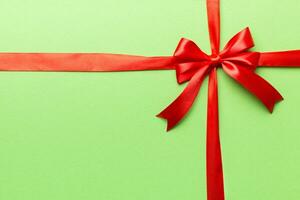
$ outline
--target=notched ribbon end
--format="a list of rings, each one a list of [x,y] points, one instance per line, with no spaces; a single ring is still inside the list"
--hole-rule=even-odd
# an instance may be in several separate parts
[[[276,104],[279,103],[285,99],[280,95],[274,102],[275,103],[273,103],[269,106],[267,106],[268,111],[269,109],[270,114],[272,114],[274,110]]]
[[[169,132],[175,125],[176,127],[176,123],[172,123],[172,121],[165,116],[164,115],[163,113],[160,113],[155,116],[164,120],[166,120],[167,124],[167,126],[166,131]]]

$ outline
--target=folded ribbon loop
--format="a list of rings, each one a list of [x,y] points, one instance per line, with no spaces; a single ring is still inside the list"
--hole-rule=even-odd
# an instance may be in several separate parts
[[[205,53],[192,41],[188,39],[184,38],[182,38],[179,43],[174,53],[174,57],[176,58],[177,62],[181,63],[186,62],[194,62],[209,61],[210,59],[210,57]]]
[[[244,52],[244,51],[248,50],[254,46],[254,44],[251,33],[249,28],[247,27],[238,33],[234,36],[229,41],[224,48],[220,53],[221,56],[226,57],[230,56],[235,55],[238,53]]]
[[[254,72],[259,62],[260,53],[256,52],[249,52],[248,50],[254,46],[254,43],[249,28],[245,28],[233,37],[219,54],[208,55],[201,50],[193,41],[184,38],[180,40],[174,54],[176,70],[176,77],[179,84],[189,81],[188,85],[175,101],[174,101],[157,116],[166,119],[168,123],[167,130],[171,129],[179,123],[183,117],[187,114],[194,102],[199,91],[204,78],[209,75],[214,68],[221,67],[226,73],[259,99],[267,108],[271,113],[275,104],[275,103],[283,99],[279,92],[266,81]]]

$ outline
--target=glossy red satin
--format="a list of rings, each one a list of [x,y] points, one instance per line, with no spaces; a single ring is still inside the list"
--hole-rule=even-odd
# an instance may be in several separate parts
[[[260,55],[259,53],[249,51],[254,45],[252,37],[248,27],[234,36],[227,44],[221,52],[217,49],[212,49],[212,52],[219,52],[219,53],[210,55],[205,54],[195,43],[187,39],[182,39],[174,53],[174,57],[176,60],[176,70],[177,82],[180,84],[189,81],[187,86],[177,99],[161,112],[158,116],[167,120],[167,130],[171,129],[178,124],[183,117],[187,114],[196,98],[202,82],[207,75],[209,78],[207,116],[207,196],[208,200],[223,200],[224,196],[223,177],[222,166],[221,149],[219,136],[218,113],[218,99],[217,76],[217,68],[219,67],[223,69],[225,73],[235,80],[251,93],[257,97],[267,108],[271,113],[276,102],[281,101],[282,97],[277,90],[270,85],[267,81],[254,72],[258,64]]]
[[[161,70],[174,69],[174,57],[150,57],[126,55],[115,54],[93,53],[0,53],[0,70],[3,71],[64,71],[97,72],[105,72],[126,71],[149,70]]]
[[[265,80],[254,72],[258,66],[275,67],[300,67],[300,50],[261,53],[249,51],[254,45],[249,28],[244,29],[233,37],[227,44],[221,52],[219,48],[220,44],[220,0],[207,0],[207,8],[208,22],[211,50],[211,55],[206,54],[193,42],[187,39],[182,38],[177,47],[173,56],[165,57],[148,57],[114,54],[92,53],[0,53],[0,70],[5,71],[79,71],[83,72],[108,71],[112,72],[119,71],[154,70],[176,70],[176,77],[179,84],[188,82],[187,86],[179,96],[166,108],[157,116],[167,120],[167,130],[171,129],[179,123],[185,116],[191,108],[196,98],[202,83],[205,78],[209,76],[207,112],[207,146],[206,150],[207,180],[207,200],[224,200],[224,187],[222,163],[219,129],[218,98],[217,68],[222,68],[226,74],[232,78],[260,100],[271,113],[275,104],[283,99],[277,90]]]
[[[237,34],[230,40],[222,51],[215,55],[207,55],[193,42],[187,39],[182,39],[179,44],[174,54],[176,65],[176,70],[177,82],[180,84],[189,81],[188,85],[183,92],[177,99],[158,115],[158,116],[166,119],[168,123],[167,130],[171,129],[186,115],[193,103],[200,87],[198,86],[202,83],[203,79],[211,73],[212,69],[219,67],[223,69],[225,73],[235,80],[246,89],[257,97],[267,108],[271,113],[276,102],[282,100],[282,98],[278,91],[274,88],[264,79],[255,73],[255,70],[258,64],[260,54],[257,52],[251,52],[248,50],[254,46],[250,31],[248,27]]]

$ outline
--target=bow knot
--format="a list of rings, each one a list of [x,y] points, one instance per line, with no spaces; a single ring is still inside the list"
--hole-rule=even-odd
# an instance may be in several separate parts
[[[277,90],[261,77],[254,72],[259,62],[260,53],[248,51],[254,46],[254,43],[249,28],[246,28],[232,37],[221,52],[213,55],[208,55],[201,50],[193,41],[183,38],[180,41],[174,53],[174,57],[176,65],[176,77],[179,84],[189,81],[188,85],[175,101],[169,105],[166,109],[161,112],[158,116],[167,120],[168,122],[167,131],[172,128],[184,117],[191,107],[198,93],[204,78],[210,74],[212,70],[218,67],[222,68],[224,72],[236,81],[251,93],[255,95],[267,108],[271,113],[275,104],[275,103],[283,99]]]
[[[213,65],[217,66],[221,64],[222,61],[220,55],[218,54],[216,55],[212,55],[211,54],[210,59],[212,63],[212,65]]]

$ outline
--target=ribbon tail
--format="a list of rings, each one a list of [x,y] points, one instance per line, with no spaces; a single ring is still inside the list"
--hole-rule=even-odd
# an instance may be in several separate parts
[[[247,68],[234,63],[224,61],[222,65],[223,69],[228,75],[234,79],[239,83],[246,89],[256,96],[266,107],[272,114],[272,112],[274,107],[276,103],[284,99],[281,95],[274,87],[261,77],[256,74],[251,70]]]
[[[0,53],[0,71],[75,71],[85,72],[128,71],[151,70],[160,70],[175,69],[175,61],[173,57],[150,57],[138,56],[115,54],[91,53]]]
[[[218,102],[218,95],[217,74],[217,70],[218,69],[214,68],[209,77],[208,93],[207,116],[207,134],[206,155],[207,187],[207,200],[224,200],[224,189],[223,176],[222,161],[220,140],[219,133],[219,125]]]
[[[290,51],[274,52],[270,52],[260,53],[260,55],[259,66],[276,67],[300,67],[300,50],[292,50]]]
[[[180,122],[188,112],[193,104],[200,89],[202,83],[207,73],[207,67],[204,67],[199,69],[199,70],[192,78],[189,82],[187,86],[181,94],[166,108],[160,113],[156,116],[158,117],[167,120],[167,131],[169,131],[170,130]]]

